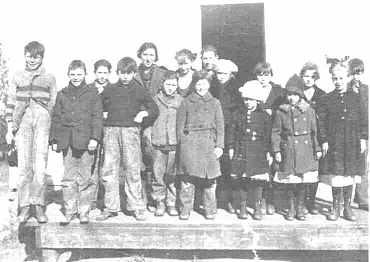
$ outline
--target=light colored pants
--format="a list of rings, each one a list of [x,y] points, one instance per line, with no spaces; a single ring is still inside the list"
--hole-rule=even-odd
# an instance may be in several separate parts
[[[95,200],[96,196],[95,194],[94,179],[91,170],[94,159],[94,154],[89,152],[86,150],[79,150],[68,148],[68,150],[63,151],[64,173],[62,181],[63,189],[63,199],[66,214],[84,213],[89,211],[91,205]]]
[[[45,182],[45,173],[47,164],[49,131],[50,127],[50,116],[48,111],[42,107],[32,102],[31,105],[26,109],[21,121],[17,135],[18,164],[19,176],[19,206],[23,207],[31,205],[45,205],[44,195],[46,187]]]
[[[176,191],[175,182],[176,174],[175,157],[176,151],[163,151],[154,147],[153,154],[153,177],[151,182],[152,192],[152,197],[154,201],[166,201],[166,205],[170,207],[174,207],[176,202]]]
[[[141,162],[140,131],[138,127],[104,127],[104,161],[102,169],[102,180],[105,190],[105,198],[104,200],[107,211],[113,212],[117,212],[121,210],[120,201],[119,183],[120,173],[120,166],[121,160],[124,173],[124,188],[127,200],[127,211],[133,211],[141,209],[145,209],[145,202],[143,197],[141,175],[140,176]]]

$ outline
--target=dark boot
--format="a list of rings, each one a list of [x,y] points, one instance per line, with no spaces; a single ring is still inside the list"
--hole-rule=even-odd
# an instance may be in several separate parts
[[[44,207],[40,205],[36,205],[35,208],[35,216],[39,224],[40,223],[47,223],[48,219],[44,212]]]
[[[289,208],[288,206],[288,211],[285,217],[286,220],[290,221],[294,220],[295,214],[295,201],[294,192],[292,188],[291,187],[288,191],[288,202]]]
[[[238,218],[241,219],[245,220],[246,218],[247,220],[248,216],[246,208],[246,201],[242,201],[240,204],[240,213],[238,214]]]
[[[253,217],[253,219],[258,220],[262,220],[263,215],[262,210],[262,194],[263,186],[257,183],[256,182],[254,191],[255,207]]]
[[[327,218],[327,219],[331,221],[337,221],[340,215],[340,200],[341,196],[342,188],[338,187],[332,187],[332,188],[333,206],[331,211]]]
[[[305,184],[298,184],[296,188],[297,188],[296,192],[297,206],[296,218],[302,221],[306,219],[304,209],[304,202],[306,194],[305,193]]]
[[[316,196],[318,185],[318,183],[310,183],[312,184],[308,184],[306,188],[306,203],[307,209],[310,214],[315,215],[319,214],[319,211],[316,205]]]
[[[79,215],[80,224],[88,224],[89,222],[89,213],[88,211],[86,212],[81,212]]]
[[[356,221],[356,217],[353,212],[351,206],[351,202],[353,186],[352,185],[350,186],[343,187],[343,191],[344,205],[343,215],[344,219],[351,221]]]
[[[269,182],[266,187],[266,213],[267,215],[271,215],[275,214],[275,209],[273,195],[274,197],[274,189],[272,183]]]
[[[22,207],[18,216],[19,223],[23,223],[27,222],[28,218],[29,220],[30,214],[30,206],[24,206],[26,207]]]

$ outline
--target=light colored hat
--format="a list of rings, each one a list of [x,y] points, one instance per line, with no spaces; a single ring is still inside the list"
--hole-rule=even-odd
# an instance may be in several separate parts
[[[248,98],[260,101],[264,101],[264,96],[262,84],[257,80],[250,80],[252,81],[247,81],[243,86],[239,88],[239,92],[241,93],[241,97],[244,98]]]
[[[238,67],[233,61],[225,59],[219,59],[216,64],[216,71],[226,72],[237,73],[238,71]]]

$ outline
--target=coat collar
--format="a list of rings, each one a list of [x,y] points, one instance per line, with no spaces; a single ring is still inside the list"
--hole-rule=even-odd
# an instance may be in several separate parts
[[[162,103],[164,105],[169,108],[178,108],[180,105],[182,101],[182,97],[178,94],[177,93],[173,96],[175,97],[169,97],[165,96],[161,91],[157,96],[158,101]]]
[[[195,92],[189,95],[189,99],[190,101],[195,103],[199,101],[209,102],[213,97],[208,91],[203,97],[198,94]]]
[[[79,97],[83,95],[84,93],[88,92],[91,88],[87,85],[85,81],[80,85],[84,85],[82,87],[78,87],[79,92],[77,92],[77,97]],[[67,87],[62,90],[63,93],[68,96],[72,95],[73,90],[77,88],[75,87],[70,84]]]
[[[301,99],[299,103],[295,106],[293,106],[289,104],[283,104],[279,106],[279,109],[284,112],[286,113],[290,111],[292,109],[297,108],[300,112],[304,112],[307,111],[310,105],[305,99]]]

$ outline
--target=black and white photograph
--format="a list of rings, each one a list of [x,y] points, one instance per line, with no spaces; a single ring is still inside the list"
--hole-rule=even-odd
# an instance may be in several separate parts
[[[370,157],[368,153],[368,86],[370,79],[369,5],[366,0],[321,1],[317,0],[198,0],[129,1],[73,0],[56,1],[34,0],[2,0],[0,6],[0,261],[65,262],[214,262],[368,262],[368,182]]]

